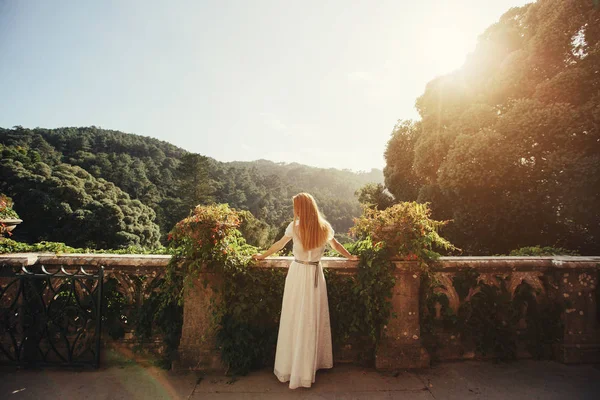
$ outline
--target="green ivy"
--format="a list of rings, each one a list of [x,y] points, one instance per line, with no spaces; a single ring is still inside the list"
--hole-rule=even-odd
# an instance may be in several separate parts
[[[516,330],[515,326],[518,319],[518,312],[511,300],[511,296],[506,287],[506,280],[499,278],[500,287],[484,284],[479,284],[480,292],[472,297],[470,301],[462,304],[458,312],[458,329],[462,334],[463,340],[471,340],[475,345],[475,351],[483,356],[492,356],[499,359],[506,360],[516,358]]]
[[[561,316],[565,309],[565,304],[545,299],[536,300],[535,291],[529,284],[523,282],[516,290],[513,302],[514,306],[518,312],[526,304],[526,312],[524,316],[528,328],[523,332],[517,332],[519,340],[524,341],[528,351],[535,359],[553,359],[554,345],[562,342],[564,331],[564,325]]]
[[[374,362],[376,348],[385,326],[392,316],[392,306],[390,300],[395,283],[394,266],[387,254],[387,249],[381,245],[377,246],[370,240],[362,240],[351,246],[351,253],[359,255],[359,261],[356,274],[351,276],[340,274],[332,270],[325,270],[327,282],[334,351],[347,344],[351,344],[360,349],[359,359],[368,364]]]
[[[190,286],[202,271],[218,272],[222,278],[221,284],[215,290],[220,301],[212,301],[213,322],[217,328],[216,339],[223,361],[231,374],[244,374],[251,370],[272,363],[275,351],[286,271],[256,268],[251,257],[258,249],[248,245],[237,229],[241,219],[240,214],[225,205],[213,205],[196,208],[191,216],[180,222],[171,233],[172,246],[179,251],[167,270],[166,286],[176,276],[182,276],[181,286],[173,285],[165,290],[176,295],[172,298],[182,302],[185,287]],[[371,241],[366,240],[356,244],[354,250],[361,258],[357,276],[342,276],[330,270],[325,271],[328,283],[333,336],[335,344],[338,348],[354,338],[363,339],[374,345],[390,315],[391,307],[389,300],[394,283],[390,260],[384,256],[383,246],[373,246]],[[364,355],[364,359],[373,359],[374,353]]]
[[[231,374],[244,374],[251,370],[267,365],[273,360],[277,337],[282,298],[285,281],[285,271],[277,270],[265,270],[249,267],[229,272],[230,276],[225,276],[226,280],[221,287],[221,301],[215,309],[213,322],[219,325],[216,336],[217,344],[221,352],[222,359],[228,367]]]

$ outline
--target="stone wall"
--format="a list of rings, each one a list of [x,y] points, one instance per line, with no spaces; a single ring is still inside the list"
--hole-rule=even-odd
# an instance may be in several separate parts
[[[415,262],[395,261],[396,284],[391,301],[396,317],[389,321],[375,355],[375,365],[379,370],[428,367],[431,357],[441,360],[466,359],[479,356],[475,345],[460,337],[460,333],[443,322],[458,314],[484,290],[498,288],[498,293],[512,298],[525,285],[532,288],[537,303],[556,302],[562,306],[561,322],[563,331],[560,340],[554,348],[555,358],[565,363],[600,362],[600,325],[597,305],[600,257],[443,257],[431,267],[429,282],[435,283],[426,289],[422,289],[422,273]],[[107,279],[115,279],[118,283],[118,291],[126,297],[129,305],[124,317],[125,335],[121,342],[130,345],[136,344],[134,335],[127,323],[127,315],[141,305],[156,288],[171,257],[154,255],[26,254],[0,255],[0,264],[5,268],[17,268],[38,265],[54,268],[74,266],[104,266]],[[218,280],[217,276],[205,274],[194,287],[187,290],[184,307],[184,319],[178,357],[173,366],[178,369],[208,370],[223,369],[214,340],[214,331],[211,326],[209,305],[213,286]],[[322,267],[344,274],[356,274],[356,263],[340,258],[324,258]],[[292,259],[287,257],[275,257],[261,262],[257,268],[287,268]],[[345,348],[333,355],[337,361],[352,361],[352,352]],[[528,350],[519,344],[516,357],[530,357]],[[527,327],[527,309],[517,323],[524,331]],[[429,308],[423,304],[431,293],[435,294]],[[432,337],[435,341],[435,350],[427,343]],[[155,346],[160,347],[160,338],[155,338]],[[472,280],[462,279],[468,273]],[[423,326],[424,321],[429,321],[427,327]],[[201,281],[209,281],[207,287]]]
[[[438,283],[430,289],[448,299],[444,302],[456,315],[463,304],[478,296],[483,284],[503,287],[512,297],[523,282],[532,287],[539,301],[556,301],[565,307],[561,317],[564,328],[564,339],[554,347],[555,357],[563,363],[600,362],[600,326],[596,307],[598,276],[600,269],[600,257],[442,257],[432,268],[431,278]],[[396,317],[390,320],[376,352],[375,367],[384,370],[427,367],[430,362],[430,355],[423,342],[421,330],[423,308],[420,303],[423,298],[421,272],[415,262],[396,261],[396,284],[391,301]],[[208,322],[210,315],[205,298],[212,292],[209,286],[197,285],[190,289],[185,299],[183,332],[180,348],[180,360],[174,364],[177,369],[222,369]],[[461,341],[459,333],[442,329],[434,334],[439,345],[434,357],[441,360],[467,359],[479,356],[473,343]],[[352,274],[356,272],[356,262],[338,258],[324,258],[323,266],[339,273]],[[478,276],[474,286],[466,289],[466,294],[459,294],[453,283],[462,271],[475,271]],[[261,262],[258,268],[287,268],[292,258],[276,257]],[[347,356],[353,352],[341,349],[333,356],[337,361],[350,361]],[[451,312],[436,304],[433,319],[441,320],[444,311]],[[532,357],[524,348],[517,352],[516,357]],[[525,313],[519,322],[525,325]]]

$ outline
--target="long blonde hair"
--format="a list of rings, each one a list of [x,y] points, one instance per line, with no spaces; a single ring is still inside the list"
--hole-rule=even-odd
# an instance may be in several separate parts
[[[331,229],[329,224],[321,215],[318,209],[315,199],[308,193],[300,193],[293,197],[294,216],[293,227],[296,231],[300,239],[305,250],[310,250],[324,245],[328,238]],[[298,220],[301,222],[296,226]]]

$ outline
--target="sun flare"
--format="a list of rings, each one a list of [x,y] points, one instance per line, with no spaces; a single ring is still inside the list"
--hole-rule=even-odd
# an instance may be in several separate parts
[[[428,58],[436,67],[437,73],[446,73],[461,67],[465,61],[467,54],[474,49],[477,38],[469,34],[466,30],[462,29],[462,24],[443,25],[441,24],[433,24],[433,27],[428,29],[423,38],[423,44],[426,48]]]
[[[473,15],[466,11],[458,11],[450,5],[448,5],[437,10],[437,12],[429,16],[422,37],[420,38],[427,53],[427,58],[435,67],[435,72],[439,74],[444,74],[459,68],[464,64],[467,54],[474,50],[477,38],[469,28],[473,23],[472,19]]]

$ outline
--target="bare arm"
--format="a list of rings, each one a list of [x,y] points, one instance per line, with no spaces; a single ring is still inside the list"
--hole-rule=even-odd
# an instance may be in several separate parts
[[[261,260],[275,253],[283,248],[291,239],[291,237],[287,236],[283,236],[280,240],[276,242],[267,250],[264,253],[255,255],[252,257],[258,260]]]
[[[342,255],[347,258],[351,260],[358,260],[358,256],[353,255],[348,252],[335,238],[332,238],[329,242],[332,247],[333,248]]]

